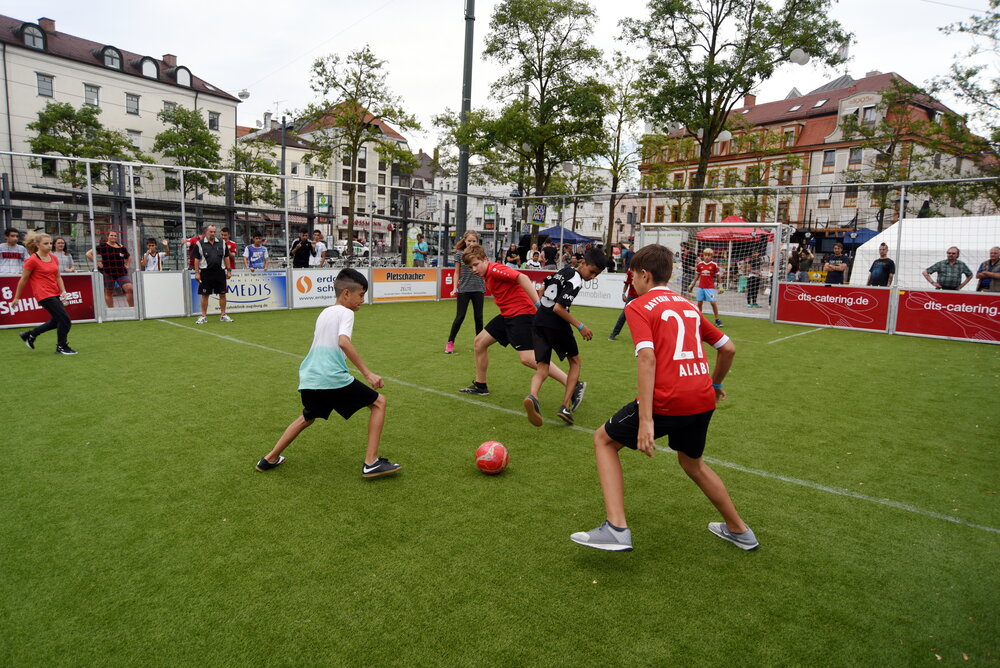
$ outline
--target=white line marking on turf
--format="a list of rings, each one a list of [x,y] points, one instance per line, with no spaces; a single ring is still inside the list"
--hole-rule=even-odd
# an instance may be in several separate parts
[[[768,344],[772,344],[793,338],[804,335],[809,334],[823,330],[825,328],[817,328],[803,332],[780,338],[767,342]]]
[[[976,524],[957,517],[947,515],[889,499],[868,496],[848,489],[829,486],[807,480],[777,474],[706,456],[705,462],[741,472],[804,487],[811,489],[881,505],[979,530],[1000,534],[1000,529],[986,525]],[[442,391],[389,377],[383,376],[384,380],[443,397],[514,415],[523,416],[523,412],[470,398],[466,396]],[[227,341],[260,349],[304,360],[302,355],[246,341],[232,337],[162,319],[157,321],[184,329],[216,337]],[[594,430],[578,425],[569,425],[570,429],[592,435]],[[668,448],[657,446],[660,452],[673,452]],[[563,425],[562,421],[546,420],[550,424]],[[792,336],[798,336],[812,332],[803,332]]]

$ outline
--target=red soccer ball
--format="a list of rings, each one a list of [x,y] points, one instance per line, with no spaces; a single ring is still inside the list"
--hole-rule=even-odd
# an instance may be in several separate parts
[[[506,448],[502,443],[495,441],[487,441],[480,445],[476,452],[476,465],[482,472],[488,475],[495,475],[504,471],[508,463],[508,452]]]

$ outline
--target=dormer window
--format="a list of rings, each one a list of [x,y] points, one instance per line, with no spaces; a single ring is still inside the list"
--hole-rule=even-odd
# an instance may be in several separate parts
[[[113,69],[122,70],[122,58],[120,52],[116,49],[112,47],[105,47],[102,54],[102,59],[105,66]]]
[[[176,69],[175,74],[177,83],[182,86],[190,87],[192,80],[190,71],[184,67],[180,67]]]
[[[149,78],[158,79],[159,71],[158,67],[154,59],[146,57],[141,60],[140,67],[143,76]]]
[[[45,46],[45,37],[44,33],[39,27],[32,25],[26,25],[22,30],[22,35],[24,43],[27,47],[39,50],[44,50]]]

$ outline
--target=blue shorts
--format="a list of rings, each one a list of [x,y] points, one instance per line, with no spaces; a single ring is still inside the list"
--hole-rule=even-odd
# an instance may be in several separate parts
[[[712,302],[716,301],[716,290],[713,288],[697,288],[696,293],[696,301],[703,301]]]

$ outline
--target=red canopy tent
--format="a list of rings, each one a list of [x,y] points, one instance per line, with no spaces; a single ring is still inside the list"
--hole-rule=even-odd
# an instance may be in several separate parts
[[[723,281],[729,284],[735,269],[733,263],[739,259],[733,257],[733,242],[757,242],[765,239],[769,242],[774,241],[774,233],[770,230],[747,226],[717,227],[705,227],[696,234],[697,241],[706,245],[716,245],[716,250],[720,250],[717,244],[728,244],[723,265]],[[738,216],[733,215],[723,218],[722,223],[747,223],[744,219]]]

